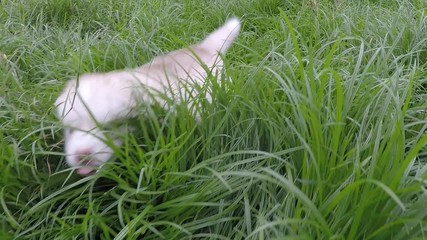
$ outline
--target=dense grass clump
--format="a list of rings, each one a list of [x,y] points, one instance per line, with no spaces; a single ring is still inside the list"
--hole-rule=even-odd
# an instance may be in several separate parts
[[[427,4],[423,1],[314,1],[282,1],[278,0],[238,1],[111,1],[62,0],[58,1],[17,0],[0,2],[0,239],[404,239],[422,239],[426,237],[427,217],[426,176],[427,172],[426,97],[427,67]],[[220,25],[232,14],[241,17],[243,25],[241,36],[226,57],[227,72],[221,79],[211,76],[213,103],[208,105],[201,97],[201,121],[198,125],[184,105],[175,105],[176,114],[153,107],[145,115],[126,123],[139,130],[123,136],[124,146],[116,150],[114,159],[102,167],[96,175],[81,178],[65,165],[61,127],[54,116],[53,102],[66,81],[79,73],[105,71],[141,65],[154,56],[195,42]]]

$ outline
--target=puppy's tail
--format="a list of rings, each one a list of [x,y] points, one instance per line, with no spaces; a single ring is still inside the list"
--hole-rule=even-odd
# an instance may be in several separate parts
[[[201,42],[199,46],[207,49],[212,50],[218,53],[225,54],[228,49],[236,39],[239,33],[241,26],[240,20],[234,17],[226,22],[223,26],[213,32],[209,35]]]

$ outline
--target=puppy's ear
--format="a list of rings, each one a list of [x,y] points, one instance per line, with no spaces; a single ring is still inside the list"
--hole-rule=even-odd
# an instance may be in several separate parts
[[[61,119],[70,111],[75,100],[77,96],[76,85],[76,80],[74,79],[67,82],[63,90],[58,97],[55,102],[54,105],[56,109],[56,114],[57,118]]]

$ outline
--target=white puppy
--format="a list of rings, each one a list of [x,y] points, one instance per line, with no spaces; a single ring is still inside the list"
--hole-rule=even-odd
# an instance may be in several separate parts
[[[192,96],[195,89],[190,89],[196,84],[203,85],[208,70],[214,74],[219,74],[223,64],[220,55],[224,55],[239,33],[240,27],[240,20],[232,18],[201,42],[188,48],[175,51],[165,55],[156,57],[150,62],[136,69],[110,72],[106,73],[93,73],[81,75],[78,79],[70,80],[55,103],[58,116],[61,120],[65,129],[65,144],[66,160],[69,165],[77,168],[77,172],[82,175],[88,175],[112,156],[113,151],[105,142],[106,136],[97,126],[114,121],[135,116],[135,109],[140,103],[149,104],[155,101],[166,105],[164,98],[158,97],[158,93],[162,93],[169,97],[173,98],[179,95]],[[113,145],[120,146],[120,140],[113,138]],[[206,93],[208,101],[211,95]]]

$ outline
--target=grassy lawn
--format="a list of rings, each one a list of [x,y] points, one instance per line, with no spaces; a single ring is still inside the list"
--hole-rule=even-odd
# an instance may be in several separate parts
[[[147,1],[79,0],[8,0],[0,3],[0,239],[422,239],[427,238],[427,59],[427,3],[422,0],[343,0],[337,5],[331,0],[318,0],[317,5],[298,0],[151,0]],[[175,105],[176,115],[153,106],[144,117],[122,124],[135,126],[137,131],[123,136],[124,146],[115,150],[115,157],[101,168],[97,175],[81,178],[65,165],[61,127],[54,114],[53,103],[67,80],[80,73],[108,71],[142,65],[154,56],[197,42],[233,15],[242,19],[242,32],[225,59],[227,70],[219,85],[211,78],[213,104],[205,104],[199,109],[202,120],[198,125],[184,105]]]

